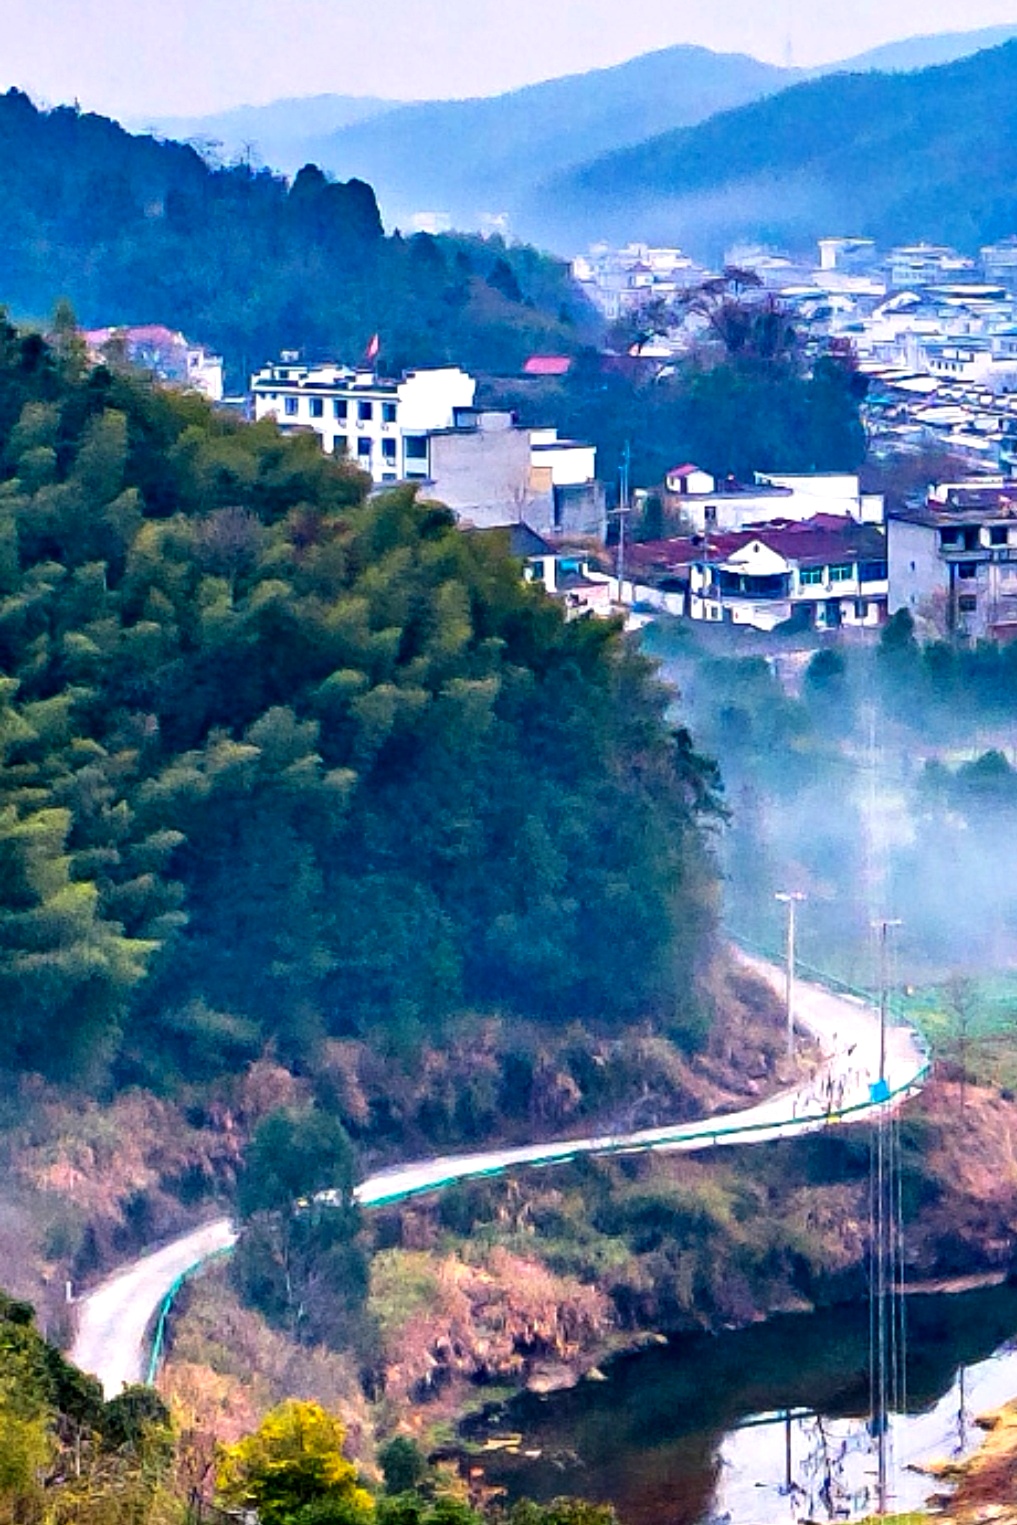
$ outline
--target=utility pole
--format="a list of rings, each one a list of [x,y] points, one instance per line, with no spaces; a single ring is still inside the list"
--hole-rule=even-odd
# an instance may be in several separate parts
[[[889,1089],[886,1071],[886,1036],[889,996],[888,935],[890,930],[901,925],[900,919],[883,918],[873,923],[879,939],[879,1020],[880,1024],[878,1085],[873,1088],[873,1099],[881,1104],[876,1123],[875,1152],[872,1174],[872,1272],[870,1294],[875,1300],[872,1388],[873,1402],[872,1426],[877,1446],[876,1512],[880,1517],[888,1513],[888,1457],[890,1365],[891,1360],[889,1318],[896,1261],[896,1231],[894,1173],[889,1134]]]
[[[884,918],[872,923],[878,934],[880,954],[880,993],[879,1006],[880,1028],[879,1063],[878,1079],[882,1090],[886,1088],[886,1035],[888,1015],[889,985],[888,962],[888,935],[889,931],[902,925],[901,920]]]
[[[788,1058],[793,1060],[795,1052],[794,1035],[794,1013],[796,934],[796,906],[807,898],[801,891],[776,892],[774,898],[787,906],[786,957],[786,1002],[787,1052]]]
[[[626,523],[630,510],[631,442],[626,440],[622,453],[619,472],[619,506],[618,510],[619,524],[616,568],[619,605],[624,603],[623,589],[625,565],[626,533]]]

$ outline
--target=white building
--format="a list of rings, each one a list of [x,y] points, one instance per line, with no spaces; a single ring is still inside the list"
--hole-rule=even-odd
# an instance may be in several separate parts
[[[170,330],[161,324],[114,328],[110,327],[84,331],[83,337],[90,356],[96,363],[118,352],[132,364],[150,372],[164,383],[192,388],[217,403],[223,401],[223,359],[201,345],[190,342],[181,332]]]
[[[841,516],[859,523],[882,524],[885,503],[881,496],[861,493],[858,476],[851,474],[786,474],[757,472],[753,484],[742,484],[730,479],[720,483],[692,463],[673,468],[665,477],[666,505],[692,532],[736,531],[750,524],[756,525],[776,520],[788,522],[809,520],[818,513]]]
[[[255,420],[274,418],[284,432],[308,431],[317,434],[326,453],[348,457],[378,484],[430,479],[430,434],[455,427],[458,410],[472,409],[477,381],[458,367],[410,370],[399,381],[379,379],[372,370],[356,370],[336,365],[311,366],[284,362],[265,366],[251,380]]]
[[[596,447],[577,441],[558,439],[557,429],[521,429],[512,413],[473,407],[477,381],[458,367],[406,371],[401,381],[379,379],[373,372],[332,365],[309,366],[285,361],[265,367],[251,379],[255,419],[273,418],[284,432],[314,432],[327,453],[349,458],[381,487],[403,481],[418,484],[424,494],[450,508],[463,523],[486,528],[524,523],[543,535],[604,539],[606,521],[603,486],[596,479]]]

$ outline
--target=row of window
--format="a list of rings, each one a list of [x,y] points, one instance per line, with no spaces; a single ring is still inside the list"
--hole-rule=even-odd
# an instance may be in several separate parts
[[[980,543],[980,533],[978,527],[947,527],[940,530],[940,546],[945,549],[958,548],[969,550],[977,549]],[[996,547],[1009,545],[1009,527],[1005,525],[988,526],[988,545]]]
[[[427,436],[408,436],[404,439],[406,460],[427,463]],[[380,442],[383,463],[394,465],[398,459],[398,441],[394,438],[382,438]],[[375,444],[370,438],[360,437],[356,441],[356,452],[359,460],[370,460]],[[345,455],[349,453],[350,444],[348,436],[340,434],[334,437],[333,450],[336,455]]]
[[[832,564],[828,567],[815,567],[801,568],[799,572],[799,586],[821,586],[827,581],[834,583],[852,580],[857,573],[853,563]],[[886,580],[887,574],[887,565],[883,562],[864,562],[857,565],[858,581],[865,582]]]
[[[358,422],[372,422],[375,416],[375,405],[372,401],[361,399],[356,404]],[[335,420],[344,421],[349,417],[349,404],[347,399],[332,399],[332,416]],[[397,418],[397,404],[393,402],[381,402],[380,407],[380,416],[383,423],[395,424]],[[308,397],[309,417],[320,419],[324,417],[325,399],[318,397]],[[299,417],[301,398],[297,396],[285,396],[284,406],[286,417]]]

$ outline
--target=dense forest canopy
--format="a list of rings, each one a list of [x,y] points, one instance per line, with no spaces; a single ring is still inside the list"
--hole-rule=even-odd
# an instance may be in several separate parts
[[[57,1075],[106,1073],[164,1083],[175,1074],[211,1076],[274,1047],[284,1061],[306,1065],[324,1035],[352,1035],[402,1047],[458,1010],[495,1008],[554,1022],[655,1016],[672,1025],[688,1019],[695,967],[712,924],[714,880],[703,821],[716,806],[716,777],[683,733],[671,734],[653,672],[610,622],[569,623],[542,590],[523,583],[501,535],[462,534],[444,509],[400,489],[366,500],[367,479],[321,454],[315,442],[218,415],[194,395],[161,390],[106,365],[89,371],[70,327],[56,346],[0,328],[0,1001],[0,1064]]]
[[[472,237],[384,236],[373,189],[358,179],[334,184],[316,166],[305,166],[292,182],[244,162],[214,168],[191,146],[129,134],[110,120],[69,107],[39,112],[26,95],[13,89],[0,97],[0,198],[6,231],[0,251],[0,297],[13,312],[39,316],[67,296],[88,326],[163,322],[224,353],[233,385],[244,385],[251,370],[286,348],[353,361],[376,332],[382,336],[384,363],[391,368],[448,362],[512,371],[536,348],[571,348],[595,327],[590,310],[569,283],[565,266],[530,249]]]

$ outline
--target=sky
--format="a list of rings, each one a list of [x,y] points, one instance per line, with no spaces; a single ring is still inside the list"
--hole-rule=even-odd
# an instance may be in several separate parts
[[[908,35],[975,28],[1014,20],[1014,0],[868,0],[547,0],[4,0],[0,84],[22,87],[43,104],[78,100],[84,108],[135,119],[168,114],[201,114],[243,103],[258,104],[283,97],[333,92],[408,100],[492,93],[563,74],[618,63],[644,52],[678,43],[694,43],[785,63],[789,39],[795,65],[826,63]]]

